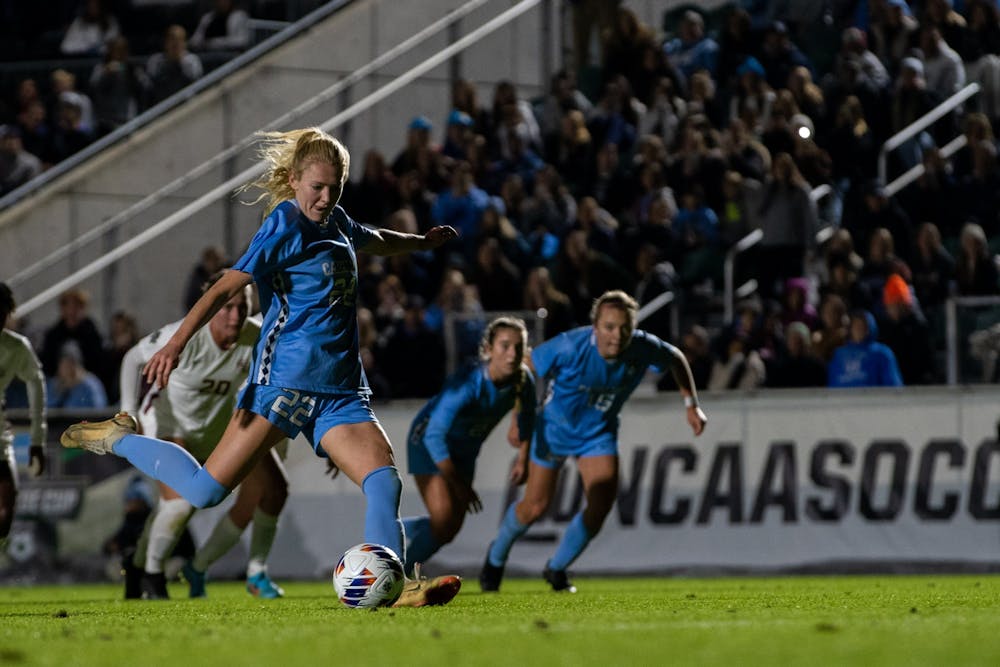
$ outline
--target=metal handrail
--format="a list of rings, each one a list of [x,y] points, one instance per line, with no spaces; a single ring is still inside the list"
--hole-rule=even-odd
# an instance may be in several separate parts
[[[735,307],[734,300],[735,286],[734,288],[735,261],[737,256],[760,242],[763,237],[763,230],[755,229],[734,244],[727,252],[724,263],[724,321],[728,323],[732,320]]]
[[[167,184],[41,258],[9,278],[7,282],[11,287],[15,287],[37,274],[49,268],[93,241],[99,239],[107,232],[130,220],[224,163],[252,145],[257,140],[256,133],[251,134]],[[260,128],[264,131],[277,129],[312,111],[394,59],[484,4],[489,0],[471,0],[354,71],[300,105]]]
[[[893,196],[915,181],[925,173],[924,165],[920,163],[911,168],[885,186],[887,196]],[[948,143],[939,150],[940,155],[945,158],[949,158],[955,153],[967,144],[967,139],[964,134],[957,137]]]
[[[970,98],[981,91],[978,83],[970,83],[962,89],[946,99],[920,118],[888,139],[881,148],[879,154],[877,172],[880,183],[886,183],[887,171],[886,163],[888,154],[919,133]]]
[[[0,211],[4,210],[90,159],[105,149],[126,139],[158,117],[206,90],[213,88],[226,77],[255,60],[263,56],[285,42],[351,3],[354,0],[331,0],[280,32],[270,37],[157,104],[105,136],[96,141],[0,198]]]
[[[679,316],[679,310],[675,304],[676,296],[674,292],[668,290],[656,296],[644,305],[637,311],[636,324],[641,324],[646,319],[664,307],[673,304],[670,313],[670,336],[672,340],[678,340],[680,335]]]
[[[23,316],[29,314],[70,287],[77,285],[109,265],[156,238],[223,197],[236,188],[260,176],[266,169],[265,163],[257,163],[124,242],[114,249],[29,299],[19,306],[18,311]],[[319,127],[327,132],[359,115],[409,83],[443,63],[457,53],[467,49],[481,39],[538,5],[543,0],[522,0],[516,4],[422,62],[413,67],[334,116]]]

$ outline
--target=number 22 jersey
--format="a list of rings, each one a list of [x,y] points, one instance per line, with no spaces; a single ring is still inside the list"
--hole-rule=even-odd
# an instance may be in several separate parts
[[[341,206],[336,206],[324,223],[313,222],[301,213],[296,202],[290,200],[279,204],[265,220],[246,251],[232,268],[252,275],[257,285],[263,317],[261,334],[254,351],[254,359],[249,378],[250,383],[311,392],[341,395],[370,393],[360,360],[356,309],[357,289],[357,265],[355,249],[364,247],[377,233],[352,220]]]

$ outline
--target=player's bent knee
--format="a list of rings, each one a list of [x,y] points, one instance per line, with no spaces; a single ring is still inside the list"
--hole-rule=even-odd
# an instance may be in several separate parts
[[[188,492],[182,495],[196,508],[201,509],[217,505],[229,495],[230,491],[214,479],[208,471],[202,468],[196,474]]]

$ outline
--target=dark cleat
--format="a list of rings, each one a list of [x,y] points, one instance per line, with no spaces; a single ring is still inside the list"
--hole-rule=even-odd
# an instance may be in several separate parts
[[[480,586],[482,592],[498,592],[503,578],[504,570],[504,566],[494,566],[489,562],[489,549],[479,576]]]
[[[132,559],[133,553],[131,551],[122,559],[122,570],[124,577],[124,599],[140,599],[142,596],[142,578],[144,574],[144,570],[134,565]]]
[[[146,600],[164,600],[169,599],[169,595],[167,591],[166,580],[164,573],[144,573],[141,580],[142,598]]]
[[[554,592],[561,592],[576,593],[577,589],[569,580],[566,570],[552,570],[547,563],[543,571],[543,577],[551,586]]]

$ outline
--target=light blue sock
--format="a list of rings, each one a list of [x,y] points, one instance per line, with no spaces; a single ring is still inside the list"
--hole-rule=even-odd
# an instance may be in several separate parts
[[[578,512],[570,522],[554,555],[547,565],[554,570],[564,570],[578,558],[594,536],[585,526],[582,512]]]
[[[379,544],[392,549],[405,563],[404,535],[402,522],[399,517],[399,504],[402,486],[397,469],[393,466],[383,466],[372,471],[364,479],[361,486],[367,502],[364,538],[365,542]]]
[[[406,536],[409,542],[406,551],[405,569],[408,573],[412,571],[413,565],[417,563],[425,564],[431,556],[439,550],[441,546],[435,538],[431,529],[430,519],[427,515],[419,517],[410,517],[403,519],[403,523]]]
[[[210,475],[194,458],[191,454],[176,444],[150,437],[131,434],[123,437],[113,446],[113,453],[126,459],[142,472],[162,482],[173,489],[195,507],[202,508],[218,505],[230,492]]]
[[[489,550],[488,559],[492,566],[501,567],[505,564],[514,542],[522,536],[529,528],[531,524],[522,524],[518,521],[515,510],[517,503],[515,502],[509,506],[501,523],[500,529]]]

